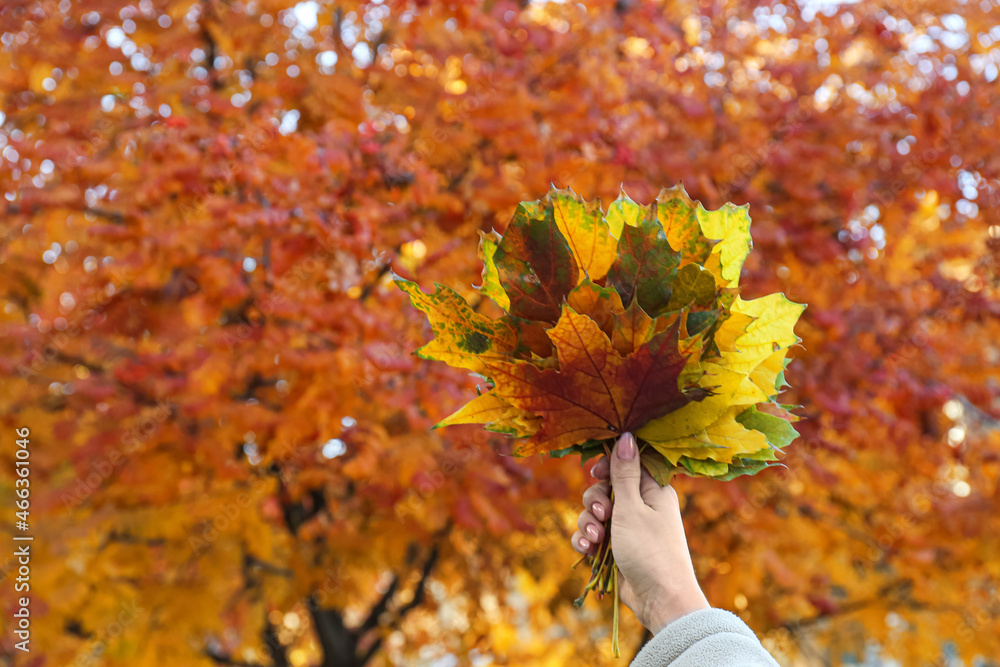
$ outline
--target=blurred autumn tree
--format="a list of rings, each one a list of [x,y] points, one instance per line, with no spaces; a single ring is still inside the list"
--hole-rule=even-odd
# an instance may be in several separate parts
[[[679,180],[708,207],[749,202],[756,247],[742,279],[749,297],[777,290],[807,304],[788,399],[802,404],[804,438],[789,450],[788,470],[726,484],[678,479],[697,569],[713,604],[738,611],[786,664],[840,664],[874,649],[908,664],[942,664],[947,650],[969,659],[1000,654],[999,339],[1000,160],[997,3],[906,0],[855,4],[596,1],[589,4],[407,1],[376,2],[7,0],[0,7],[0,187],[5,195],[0,261],[2,496],[12,499],[13,429],[31,427],[34,647],[28,664],[340,665],[429,663],[451,652],[461,664],[609,664],[608,605],[570,606],[583,580],[567,543],[585,473],[563,461],[516,460],[477,429],[426,430],[472,395],[473,380],[409,356],[429,332],[387,279],[388,265],[407,277],[448,283],[475,300],[477,230],[503,226],[519,200],[537,198],[553,183],[609,202],[623,186],[639,202]],[[6,630],[0,647],[9,665],[15,650]],[[8,587],[13,567],[9,549],[0,558]],[[623,628],[623,643],[640,643],[635,624]]]

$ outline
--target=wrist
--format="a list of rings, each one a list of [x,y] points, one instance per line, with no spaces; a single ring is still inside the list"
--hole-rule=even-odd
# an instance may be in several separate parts
[[[672,622],[686,615],[698,610],[710,608],[707,599],[698,585],[694,584],[656,596],[648,604],[642,619],[644,625],[654,636]]]

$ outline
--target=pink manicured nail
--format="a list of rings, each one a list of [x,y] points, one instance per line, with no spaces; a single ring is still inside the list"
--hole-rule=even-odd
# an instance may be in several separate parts
[[[606,458],[602,458],[590,469],[590,474],[594,477],[599,479],[608,477],[608,462]]]
[[[616,449],[619,459],[625,461],[631,461],[636,457],[637,449],[635,439],[631,433],[625,433],[620,439]]]
[[[591,505],[592,512],[598,520],[604,521],[605,517],[605,512],[603,507],[600,503],[596,502]]]
[[[592,524],[586,525],[585,531],[590,538],[594,541],[597,541],[599,536],[597,527]]]
[[[585,538],[581,537],[578,542],[579,545],[581,549],[586,550],[590,549],[591,543]]]

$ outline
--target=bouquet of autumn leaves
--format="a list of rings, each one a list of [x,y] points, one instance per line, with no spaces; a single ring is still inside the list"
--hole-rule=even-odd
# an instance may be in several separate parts
[[[416,284],[396,277],[397,284],[429,319],[435,338],[415,354],[476,373],[485,380],[486,390],[437,426],[474,423],[515,438],[515,455],[580,453],[582,460],[610,451],[614,438],[627,431],[636,435],[642,465],[660,484],[667,485],[674,473],[727,480],[775,466],[780,450],[798,435],[790,423],[796,419],[774,398],[783,387],[787,350],[799,340],[792,329],[804,308],[778,293],[747,301],[739,297],[739,276],[751,248],[749,207],[729,204],[708,212],[679,186],[663,189],[654,203],[642,206],[623,194],[604,213],[599,202],[587,202],[568,190],[552,189],[542,200],[520,203],[504,234],[482,234],[479,250],[484,267],[479,291],[507,312],[497,320],[480,313],[454,290],[439,284],[433,294],[423,293]],[[617,622],[617,580],[608,531],[597,553],[588,590],[615,594]]]

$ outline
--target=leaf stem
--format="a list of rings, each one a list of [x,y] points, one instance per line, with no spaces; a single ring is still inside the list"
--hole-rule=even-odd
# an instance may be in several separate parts
[[[614,658],[620,658],[619,635],[619,610],[620,598],[618,582],[618,569],[616,565],[612,565],[613,575],[613,596],[614,594],[613,606],[612,650]]]
[[[611,541],[613,517],[608,519],[605,525],[605,535],[596,552],[593,556],[591,576],[581,596],[574,601],[575,606],[582,607],[588,593],[593,590],[597,595],[599,599],[610,593],[614,596],[613,607],[612,648],[614,657],[620,657],[619,636],[620,602],[620,590],[618,578],[619,571],[615,562]],[[607,440],[603,443],[607,457],[611,457],[611,450]],[[615,496],[614,491],[612,487],[609,491],[610,498],[613,506]],[[574,568],[584,559],[574,564]]]

